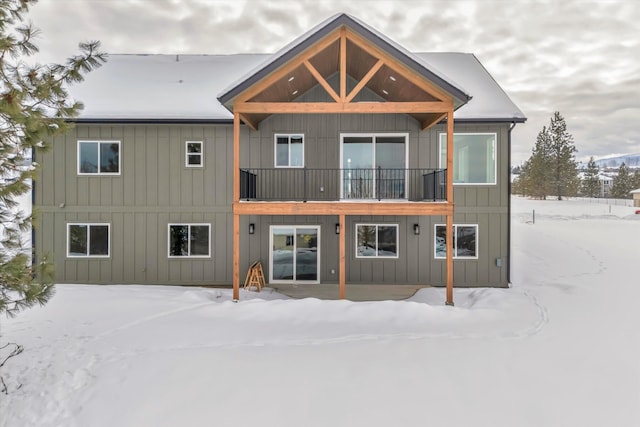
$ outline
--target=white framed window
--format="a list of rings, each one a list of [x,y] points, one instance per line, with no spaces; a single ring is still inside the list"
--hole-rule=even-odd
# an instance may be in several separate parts
[[[67,257],[73,258],[78,257],[87,257],[108,258],[110,255],[110,223],[67,223]]]
[[[121,142],[114,140],[108,141],[86,140],[78,140],[78,154],[77,171],[78,175],[120,175],[120,150]]]
[[[453,259],[478,259],[478,224],[454,224],[453,229]],[[446,225],[436,223],[434,237],[434,258],[439,259],[446,259]]]
[[[453,161],[453,181],[454,185],[495,185],[497,172],[497,133],[454,133],[453,150],[454,148]],[[447,168],[447,133],[440,133],[439,138],[440,168]]]
[[[398,224],[356,224],[355,228],[356,236],[356,258],[398,258]]]
[[[274,137],[274,164],[276,168],[284,168],[288,167],[293,168],[299,168],[304,167],[304,135],[300,134],[276,134]]]
[[[185,167],[203,167],[204,163],[204,155],[203,150],[204,146],[202,141],[185,141]]]
[[[211,235],[211,224],[188,223],[184,224],[168,224],[168,258],[182,258],[186,257],[195,258],[209,258],[211,251],[210,247]]]

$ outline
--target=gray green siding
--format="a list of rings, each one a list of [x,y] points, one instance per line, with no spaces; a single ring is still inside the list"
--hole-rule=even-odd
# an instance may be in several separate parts
[[[229,125],[78,125],[72,132],[54,141],[50,151],[36,159],[43,166],[40,179],[35,185],[35,204],[40,213],[40,225],[35,234],[36,257],[48,254],[54,259],[57,283],[135,283],[196,285],[213,284],[230,285],[232,280],[232,155],[233,127]],[[444,130],[442,124],[423,132],[411,117],[399,115],[275,115],[262,122],[258,132],[242,128],[240,167],[274,167],[274,133],[300,133],[305,135],[305,165],[310,168],[339,168],[339,133],[403,132],[409,134],[409,168],[438,168],[438,134]],[[445,261],[434,259],[434,224],[445,222],[442,217],[371,217],[349,216],[346,225],[347,283],[395,283],[445,285]],[[497,132],[497,186],[455,186],[454,196],[456,205],[455,224],[478,224],[478,260],[454,260],[454,282],[456,286],[506,286],[508,257],[508,125],[482,125],[456,124],[455,132]],[[251,261],[262,260],[268,278],[269,226],[277,224],[321,225],[320,281],[326,283],[338,283],[338,236],[334,232],[337,216],[246,216],[241,218],[241,283]],[[111,257],[104,259],[80,259],[66,257],[66,224],[70,222],[106,222],[111,224]],[[373,260],[355,258],[355,226],[357,222],[399,224],[399,259]],[[117,176],[77,176],[77,143],[78,139],[121,141],[121,174]],[[211,223],[211,257],[203,259],[168,259],[168,223]],[[185,168],[185,140],[204,141],[204,168]],[[247,235],[248,223],[256,224],[256,234]],[[420,223],[420,236],[413,234],[413,223]],[[498,258],[502,259],[502,267],[495,266]]]

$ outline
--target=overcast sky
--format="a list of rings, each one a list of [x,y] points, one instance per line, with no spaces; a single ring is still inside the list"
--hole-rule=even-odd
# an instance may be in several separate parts
[[[232,53],[273,53],[321,21],[337,13],[346,12],[358,18],[413,52],[450,51],[474,53],[502,87],[528,118],[527,124],[517,125],[513,133],[513,163],[518,164],[528,158],[538,133],[556,110],[561,112],[575,141],[579,160],[593,156],[599,158],[616,154],[640,153],[640,8],[635,0],[617,1],[555,0],[549,2],[517,0],[436,1],[424,0],[363,1],[355,0],[39,0],[28,17],[42,32],[39,42],[41,62],[60,62],[77,51],[78,41],[100,40],[107,53],[225,54]]]

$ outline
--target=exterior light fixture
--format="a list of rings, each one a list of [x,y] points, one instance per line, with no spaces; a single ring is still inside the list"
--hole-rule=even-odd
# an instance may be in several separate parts
[[[292,93],[292,95],[296,95],[298,92],[298,90],[294,90]]]
[[[335,226],[335,234],[340,234],[340,223],[336,223]]]
[[[387,90],[383,89],[382,91],[385,95],[389,95],[389,92]]]
[[[419,235],[420,233],[420,228],[419,224],[416,223],[415,225],[414,223],[413,227],[414,235]]]
[[[292,82],[295,78],[295,76],[291,76],[290,78],[289,76],[288,82]]]
[[[395,82],[396,80],[396,78],[392,75],[389,76],[390,80]]]
[[[255,225],[254,223],[250,223],[249,226],[248,231],[250,235],[251,233],[251,235],[255,233]]]

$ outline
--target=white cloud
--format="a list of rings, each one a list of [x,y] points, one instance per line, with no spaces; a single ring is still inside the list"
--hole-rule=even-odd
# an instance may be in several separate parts
[[[634,2],[573,0],[550,2],[520,0],[436,1],[402,0],[386,1],[246,0],[41,0],[32,9],[30,17],[42,31],[40,61],[59,62],[76,52],[78,41],[100,39],[106,51],[116,53],[221,53],[274,52],[316,24],[337,13],[348,12],[413,51],[460,51],[474,53],[528,117],[527,124],[517,126],[513,134],[513,162],[519,163],[528,157],[538,132],[557,109],[563,114],[574,137],[580,158],[616,152],[640,152],[640,132],[633,118],[639,114],[640,76],[640,10]]]

